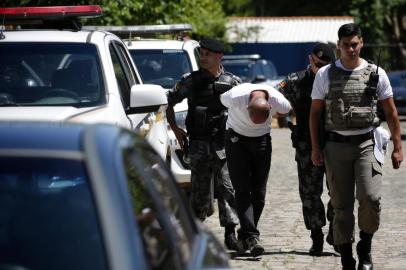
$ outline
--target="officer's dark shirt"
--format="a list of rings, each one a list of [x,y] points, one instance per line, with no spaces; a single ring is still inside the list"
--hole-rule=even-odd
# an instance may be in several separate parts
[[[185,74],[175,86],[175,87],[168,92],[168,104],[172,106],[180,102],[186,97],[188,100],[188,114],[186,120],[187,131],[192,138],[199,138],[199,139],[211,137],[220,129],[220,130],[225,128],[219,126],[226,119],[221,117],[225,115],[226,109],[222,104],[219,97],[224,91],[224,89],[219,89],[215,87],[215,83],[220,81],[228,84],[230,89],[234,86],[239,84],[241,81],[237,76],[225,71],[222,67],[219,76],[213,75],[205,69],[200,69],[189,74]],[[207,121],[202,122],[201,115],[197,117],[196,110],[197,106],[199,108],[207,108],[206,113]]]
[[[296,117],[297,130],[298,140],[302,141],[306,141],[310,142],[310,137],[309,120],[310,110],[312,101],[311,96],[312,87],[315,76],[311,70],[308,69],[290,74],[283,81],[279,83],[278,88],[290,102],[294,111],[295,111]]]

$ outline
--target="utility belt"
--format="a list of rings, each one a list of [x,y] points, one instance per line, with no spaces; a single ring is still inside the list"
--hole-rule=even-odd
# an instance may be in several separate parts
[[[303,148],[303,145],[307,144],[310,145],[309,147],[311,150],[311,139],[310,132],[306,131],[304,132],[298,129],[298,126],[289,121],[288,123],[288,127],[291,131],[291,136],[292,146],[295,148]]]
[[[231,128],[228,128],[227,131],[227,135],[229,136],[238,137],[240,140],[245,141],[249,141],[247,140],[253,141],[260,140],[264,137],[270,137],[270,133],[267,133],[263,135],[254,137],[245,136],[240,134],[236,132]]]
[[[189,137],[190,140],[196,140],[210,142],[219,142],[224,140],[224,136],[225,134],[224,132],[222,133],[218,133],[212,136],[210,135],[200,135],[190,134]]]
[[[373,131],[370,131],[370,132],[358,135],[350,135],[346,136],[339,134],[335,132],[330,131],[326,133],[326,140],[328,141],[342,143],[350,143],[357,144],[361,143],[370,139],[373,139],[374,137]]]

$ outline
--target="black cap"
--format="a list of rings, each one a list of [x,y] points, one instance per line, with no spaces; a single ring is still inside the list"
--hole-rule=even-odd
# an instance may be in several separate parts
[[[200,41],[200,47],[211,51],[217,53],[224,53],[224,47],[223,45],[219,40],[210,38],[206,38]]]
[[[332,46],[329,45],[324,43],[317,43],[314,47],[312,51],[312,53],[320,59],[327,62],[332,62],[336,59]]]

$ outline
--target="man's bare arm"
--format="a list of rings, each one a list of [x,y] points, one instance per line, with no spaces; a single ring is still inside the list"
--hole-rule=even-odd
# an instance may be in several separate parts
[[[390,130],[393,143],[393,151],[391,156],[393,168],[398,169],[400,165],[403,160],[403,155],[401,138],[400,133],[400,125],[396,108],[394,103],[393,98],[389,98],[382,101],[382,105],[385,115],[388,126]]]
[[[310,114],[309,121],[311,138],[312,148],[312,161],[314,165],[319,166],[323,165],[324,161],[324,158],[319,143],[319,128],[321,116],[324,108],[324,100],[317,100],[317,99],[312,101],[311,109]]]
[[[180,146],[183,150],[184,143],[184,140],[187,136],[187,134],[183,129],[178,127],[176,123],[174,109],[172,105],[168,105],[166,112],[167,121],[175,135],[176,139],[177,139]]]

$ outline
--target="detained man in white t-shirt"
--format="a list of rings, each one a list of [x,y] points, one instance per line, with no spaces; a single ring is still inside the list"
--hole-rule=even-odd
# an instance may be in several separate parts
[[[265,202],[266,187],[271,161],[272,146],[270,133],[272,116],[284,116],[290,112],[291,106],[288,100],[278,91],[269,85],[245,83],[234,87],[230,90],[220,96],[221,103],[228,108],[228,118],[226,124],[226,139],[225,146],[227,163],[231,180],[235,190],[236,208],[241,227],[238,233],[239,243],[238,241],[239,252],[243,252],[248,249],[254,257],[265,253],[259,237],[260,233],[257,227]]]
[[[360,57],[360,53],[363,46],[363,40],[360,27],[353,23],[341,25],[338,31],[338,41],[337,46],[340,52],[340,59],[335,62],[320,69],[316,75],[312,91],[312,103],[310,115],[310,126],[312,145],[312,161],[317,166],[325,163],[327,177],[332,205],[335,210],[334,223],[334,243],[340,250],[343,269],[355,269],[356,262],[352,254],[352,243],[354,239],[354,203],[356,198],[359,204],[358,213],[358,225],[360,229],[360,239],[356,248],[359,261],[359,269],[373,269],[371,254],[371,245],[373,234],[378,230],[380,223],[380,206],[382,179],[382,165],[374,155],[374,131],[380,123],[377,113],[377,101],[381,102],[385,117],[392,135],[394,148],[391,156],[393,167],[398,169],[403,159],[399,120],[392,96],[392,89],[385,71],[368,62]],[[326,136],[324,151],[319,144],[319,136]],[[326,134],[319,134],[322,115]]]

